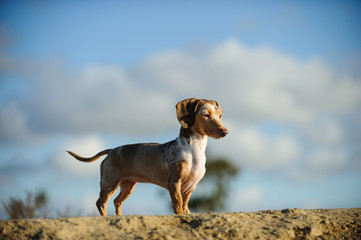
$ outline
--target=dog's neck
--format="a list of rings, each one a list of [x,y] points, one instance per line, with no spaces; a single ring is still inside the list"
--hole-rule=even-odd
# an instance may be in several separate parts
[[[202,153],[206,153],[205,152],[208,140],[208,136],[206,135],[202,135],[196,132],[190,128],[185,128],[181,127],[180,131],[179,138],[183,144],[187,144],[188,145],[192,148],[194,152]]]

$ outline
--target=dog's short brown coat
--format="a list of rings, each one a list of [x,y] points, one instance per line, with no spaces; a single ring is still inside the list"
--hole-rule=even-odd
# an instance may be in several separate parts
[[[195,189],[198,183],[203,177],[205,173],[205,153],[208,137],[209,136],[217,139],[225,136],[229,133],[221,121],[222,115],[222,111],[218,103],[213,100],[209,100],[192,98],[181,101],[176,105],[177,111],[177,118],[181,125],[179,137],[172,141],[163,144],[149,143],[142,143],[122,146],[112,149],[108,149],[101,152],[90,158],[84,158],[79,156],[72,152],[68,151],[72,156],[81,161],[86,162],[90,162],[94,161],[103,155],[108,154],[101,164],[101,189],[96,205],[101,215],[106,215],[106,204],[110,197],[115,193],[118,186],[120,186],[120,194],[114,199],[114,203],[117,216],[122,214],[121,208],[123,203],[130,195],[133,191],[136,182],[152,183],[167,189],[169,191],[172,202],[174,213],[179,214],[189,214],[188,203],[191,194]]]

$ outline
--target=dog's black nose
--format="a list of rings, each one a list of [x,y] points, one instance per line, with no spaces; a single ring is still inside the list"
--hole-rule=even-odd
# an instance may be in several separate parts
[[[228,130],[226,129],[221,129],[220,131],[222,136],[224,137],[225,136],[228,134]]]

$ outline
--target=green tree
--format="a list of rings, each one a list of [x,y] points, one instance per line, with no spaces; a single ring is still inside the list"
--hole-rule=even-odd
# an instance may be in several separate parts
[[[191,197],[189,204],[190,208],[198,212],[205,211],[212,211],[221,210],[224,206],[224,202],[227,197],[228,192],[228,188],[230,180],[236,176],[239,171],[235,165],[225,158],[214,158],[207,161],[206,166],[206,173],[204,178],[201,183],[204,187],[206,185],[211,186],[211,193],[201,196],[197,196]]]
[[[11,219],[16,219],[37,218],[41,218],[46,217],[46,212],[45,214],[48,198],[45,192],[42,191],[35,194],[26,191],[26,198],[24,201],[20,199],[13,198],[11,197],[8,203],[1,201],[4,208],[8,214]]]

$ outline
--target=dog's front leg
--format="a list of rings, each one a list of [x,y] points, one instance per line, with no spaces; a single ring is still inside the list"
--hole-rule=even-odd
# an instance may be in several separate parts
[[[186,176],[189,170],[188,171],[187,163],[184,161],[180,161],[173,163],[170,167],[168,184],[168,188],[172,201],[173,209],[175,214],[182,214],[184,213],[183,208],[183,198],[181,192],[182,179]]]
[[[188,207],[188,203],[191,195],[194,190],[192,190],[187,193],[183,194],[183,208],[182,206],[184,214],[191,214],[191,213]]]
[[[169,190],[170,196],[172,200],[172,204],[173,208],[175,214],[183,214],[183,209],[182,204],[183,206],[181,191],[181,181],[174,182],[173,180],[169,181]]]

